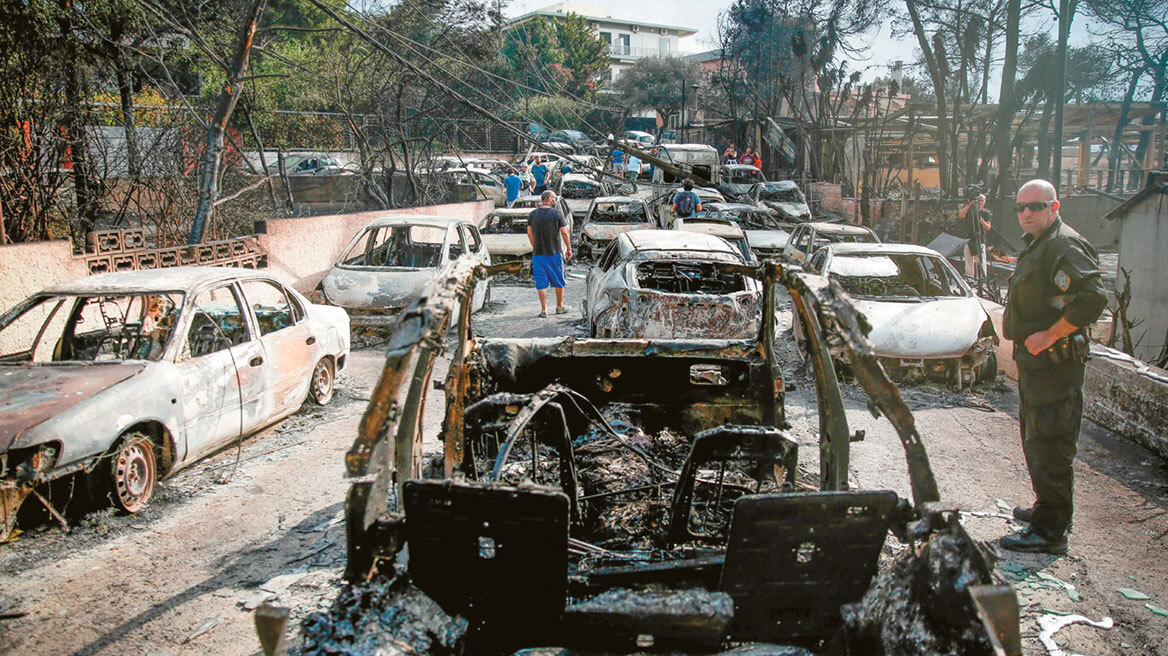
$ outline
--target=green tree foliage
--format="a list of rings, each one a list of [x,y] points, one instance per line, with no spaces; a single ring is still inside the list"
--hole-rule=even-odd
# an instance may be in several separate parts
[[[520,93],[536,92],[553,95],[566,94],[584,99],[592,98],[609,66],[609,58],[603,42],[596,38],[584,17],[569,12],[566,17],[554,20],[544,16],[538,16],[506,32],[503,40],[502,51],[506,75],[526,87],[515,90]]]
[[[585,18],[571,12],[567,17],[557,23],[557,33],[559,45],[563,53],[560,76],[565,90],[570,94],[585,99],[592,98],[596,92],[599,81],[607,72],[610,61],[605,44],[594,35]]]
[[[555,66],[564,66],[564,54],[555,25],[548,17],[536,16],[536,17],[506,32],[503,41],[502,53],[511,78],[525,87],[544,93],[554,93],[559,85],[551,71]]]
[[[614,90],[621,94],[618,102],[629,111],[655,110],[664,117],[680,110],[684,87],[687,95],[694,92],[689,88],[701,80],[700,66],[695,62],[681,58],[665,57],[643,57],[622,72],[614,84]],[[689,96],[690,101],[697,100]]]

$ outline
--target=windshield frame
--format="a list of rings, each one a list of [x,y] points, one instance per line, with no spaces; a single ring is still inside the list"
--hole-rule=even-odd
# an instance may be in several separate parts
[[[29,346],[28,350],[0,354],[0,366],[88,365],[123,364],[129,362],[148,362],[171,361],[177,335],[184,331],[183,316],[186,308],[187,290],[165,289],[150,290],[128,289],[97,292],[40,292],[26,299],[0,317],[0,344],[10,335],[3,334],[23,317],[48,303],[54,306],[36,329],[36,334],[21,341]],[[105,329],[108,337],[115,337],[108,325],[98,325],[96,329],[78,334],[77,327],[84,323],[81,313],[86,306],[85,299],[125,299],[132,299],[122,317],[121,330],[116,334],[119,339],[134,339],[137,346],[149,348],[145,357],[129,357],[117,359],[60,359],[36,360],[37,352],[46,336],[56,340],[53,351],[67,338],[74,342],[81,341],[83,336]],[[148,301],[152,297],[163,297],[167,302],[160,305],[160,316],[152,321],[168,319],[166,328],[156,324],[153,329],[148,328],[151,324],[144,320],[152,304]],[[150,347],[149,336],[143,329],[168,331],[163,341]],[[138,311],[134,321],[128,321],[132,308]],[[53,323],[60,321],[60,325],[53,329],[54,334],[47,334]],[[137,327],[133,334],[126,331],[126,327]],[[135,352],[141,349],[127,349]]]

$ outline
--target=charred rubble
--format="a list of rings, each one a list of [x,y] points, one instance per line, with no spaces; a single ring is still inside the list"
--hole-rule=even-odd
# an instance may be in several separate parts
[[[756,273],[769,288],[783,283],[806,322],[821,408],[820,480],[796,482],[798,445],[785,434],[781,372],[775,357],[772,318],[757,341],[481,340],[471,337],[465,309],[455,320],[451,312],[487,271],[467,265],[431,287],[403,313],[391,338],[386,367],[347,462],[350,474],[362,477],[350,490],[347,508],[349,585],[328,615],[315,615],[304,624],[306,654],[377,653],[372,634],[388,645],[401,636],[416,653],[524,654],[530,656],[601,653],[748,654],[1018,654],[1016,601],[1009,585],[994,585],[989,557],[961,528],[956,511],[941,504],[921,439],[899,394],[883,374],[864,336],[862,321],[843,295],[820,277],[770,264]],[[827,334],[851,347],[857,377],[877,410],[889,418],[903,442],[912,486],[911,501],[887,490],[847,490],[849,434],[827,348]],[[441,477],[422,478],[420,416],[437,339],[452,322],[461,339],[444,386],[447,402]],[[890,532],[911,547],[893,562],[880,555]],[[774,317],[774,296],[767,293],[765,317]]]

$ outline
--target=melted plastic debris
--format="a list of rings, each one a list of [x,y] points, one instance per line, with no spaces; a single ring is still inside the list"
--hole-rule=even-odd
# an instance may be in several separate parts
[[[1055,642],[1053,635],[1070,624],[1083,624],[1106,630],[1113,628],[1113,620],[1109,617],[1105,617],[1097,622],[1081,615],[1069,615],[1065,616],[1045,615],[1036,619],[1041,631],[1038,639],[1048,651],[1051,656],[1082,656],[1075,653],[1064,650]]]
[[[327,656],[367,654],[391,655],[404,654],[460,654],[468,623],[461,616],[451,617],[434,601],[410,583],[405,576],[378,576],[370,581],[346,585],[326,613],[314,613],[305,618],[302,627],[304,644],[301,654]]]
[[[889,568],[880,572],[862,601],[845,614],[845,619],[854,634],[876,637],[886,656],[963,656],[993,653],[967,591],[967,586],[990,582],[978,572],[974,545],[966,538],[949,533],[939,533],[918,557],[908,552]]]

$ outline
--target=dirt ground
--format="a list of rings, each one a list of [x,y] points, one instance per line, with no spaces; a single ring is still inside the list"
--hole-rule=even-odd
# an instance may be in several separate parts
[[[249,608],[264,599],[292,608],[293,631],[308,613],[327,607],[338,590],[344,559],[343,501],[349,483],[343,478],[343,458],[382,366],[381,352],[375,348],[355,351],[329,407],[307,408],[267,430],[164,481],[150,506],[136,517],[105,512],[69,513],[73,532],[66,534],[51,520],[30,526],[13,542],[0,546],[0,654],[257,654],[259,649]],[[1168,619],[1145,606],[1168,607],[1168,467],[1163,460],[1100,427],[1086,423],[1076,464],[1078,511],[1069,554],[1059,557],[1004,554],[997,569],[1016,586],[1022,604],[1025,654],[1044,654],[1035,620],[1041,613],[1080,613],[1092,619],[1114,618],[1111,631],[1073,625],[1056,636],[1072,652],[1096,655],[1168,654]],[[903,390],[924,440],[944,499],[983,516],[967,515],[964,521],[974,537],[989,541],[1019,527],[1004,518],[1014,504],[1028,504],[1032,497],[1018,439],[1016,386],[1005,381],[961,394],[930,386]],[[495,284],[492,303],[475,318],[475,330],[481,335],[527,337],[584,334],[579,312],[585,268],[577,264],[570,269],[567,315],[539,320],[535,289],[517,279]],[[852,445],[853,487],[891,489],[908,498],[909,487],[902,448],[887,420],[872,418],[860,388],[848,384],[845,389],[850,428],[866,430],[866,440]],[[802,473],[816,472],[816,412],[812,379],[798,368],[787,330],[783,337],[789,362],[787,410],[792,436],[801,443]],[[442,393],[431,393],[426,434],[436,437],[441,419]],[[1137,589],[1150,599],[1129,600],[1118,589]],[[426,448],[436,452],[440,444],[432,437]]]

